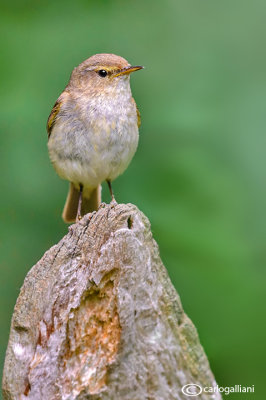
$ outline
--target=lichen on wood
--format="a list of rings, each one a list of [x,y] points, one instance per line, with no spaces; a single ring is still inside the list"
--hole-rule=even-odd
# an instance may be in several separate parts
[[[57,245],[53,246],[29,272],[26,277],[14,310],[3,376],[3,397],[9,400],[108,400],[180,400],[189,398],[180,390],[185,385],[193,382],[203,387],[216,385],[206,357],[200,344],[195,327],[184,312],[178,296],[160,259],[158,247],[152,236],[148,219],[132,204],[102,206],[97,213],[87,214],[80,222],[69,227],[69,232]],[[219,393],[214,394],[202,393],[200,399],[221,399]]]

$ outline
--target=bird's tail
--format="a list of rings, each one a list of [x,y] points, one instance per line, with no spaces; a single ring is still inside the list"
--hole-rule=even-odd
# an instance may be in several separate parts
[[[75,188],[72,182],[70,184],[68,195],[65,204],[62,215],[63,220],[67,223],[75,222],[77,213],[79,197],[79,190]],[[90,190],[83,190],[82,199],[81,215],[83,216],[87,213],[94,211],[98,209],[101,203],[101,185],[98,185],[96,189]]]

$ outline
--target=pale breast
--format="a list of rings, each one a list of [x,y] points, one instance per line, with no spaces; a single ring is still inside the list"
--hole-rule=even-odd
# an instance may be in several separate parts
[[[131,93],[121,91],[118,96],[108,97],[103,99],[97,98],[82,100],[77,100],[70,102],[63,108],[54,126],[48,143],[49,153],[53,164],[58,174],[63,178],[75,183],[81,183],[85,186],[92,187],[96,187],[98,184],[107,179],[113,180],[125,170],[130,162],[136,150],[138,142],[138,132],[136,107],[131,98]]]

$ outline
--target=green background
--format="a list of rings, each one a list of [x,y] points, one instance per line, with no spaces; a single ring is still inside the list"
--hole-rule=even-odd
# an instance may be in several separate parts
[[[127,58],[131,63],[144,65],[146,69],[133,75],[131,80],[133,93],[142,115],[139,148],[129,168],[113,185],[118,202],[134,202],[150,219],[153,233],[160,246],[161,256],[180,295],[184,308],[195,324],[219,386],[255,385],[255,395],[231,394],[228,399],[261,399],[265,397],[265,244],[266,222],[265,216],[266,196],[265,137],[266,69],[265,39],[266,33],[266,0],[204,0],[60,1],[39,1],[1,2],[0,25],[1,44],[0,85],[1,144],[0,153],[1,187],[0,206],[1,236],[0,253],[1,261],[0,314],[1,326],[0,339],[2,364],[7,343],[12,310],[27,271],[41,256],[67,232],[67,227],[60,218],[67,191],[68,184],[57,176],[49,162],[47,150],[46,120],[55,101],[66,84],[73,68],[94,53],[112,52]],[[104,201],[110,200],[104,187]]]

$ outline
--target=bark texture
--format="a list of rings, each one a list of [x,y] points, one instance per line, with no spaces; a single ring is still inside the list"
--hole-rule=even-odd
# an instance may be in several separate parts
[[[3,399],[34,400],[86,400],[154,400],[189,399],[180,389],[186,384],[195,383],[201,386],[212,386],[216,384],[194,326],[183,310],[178,296],[160,259],[158,247],[152,236],[148,219],[133,205],[104,206],[96,213],[88,214],[78,223],[69,227],[69,232],[60,242],[45,253],[43,257],[27,274],[14,310],[3,376]],[[199,399],[221,399],[220,394],[202,394]]]

